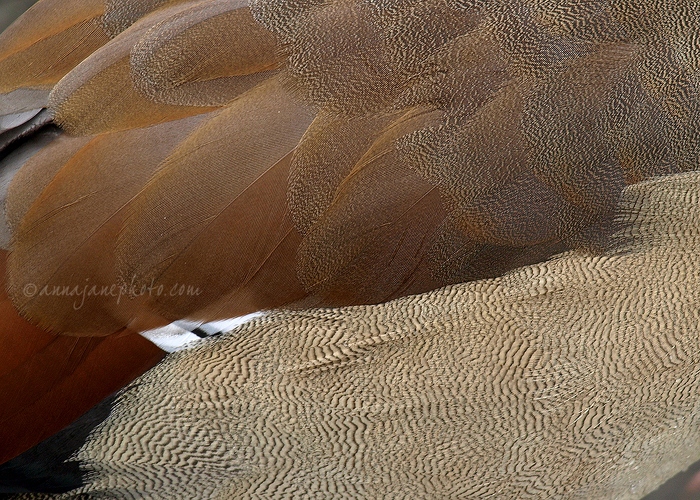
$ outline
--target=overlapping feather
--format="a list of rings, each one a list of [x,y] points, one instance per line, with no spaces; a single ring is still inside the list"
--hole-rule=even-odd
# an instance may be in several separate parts
[[[293,267],[294,246],[287,248],[292,229],[285,205],[285,190],[291,154],[313,118],[313,112],[289,95],[274,76],[239,98],[196,130],[165,160],[157,174],[152,178],[135,200],[116,247],[119,267],[125,278],[135,277],[138,284],[153,282],[170,290],[175,286],[191,288],[195,294],[162,295],[157,302],[168,305],[169,311],[175,318],[196,312],[241,287],[245,287],[278,250],[286,247],[288,253],[273,274],[269,283],[260,283],[261,292],[270,288],[280,294],[274,305],[282,305],[287,288],[294,297],[294,282],[287,284],[288,268]],[[241,315],[271,306],[251,298],[234,304],[228,315]]]
[[[104,398],[155,365],[165,355],[161,350],[135,333],[123,330],[108,338],[74,338],[49,334],[20,317],[4,290],[5,284],[2,277],[0,295],[0,400],[0,463],[3,463],[62,429]],[[0,250],[0,270],[5,271],[7,252]]]
[[[650,177],[694,168],[699,144],[695,126],[698,105],[696,48],[690,35],[698,25],[692,4],[647,1],[643,10],[631,2],[555,0],[478,1],[251,0],[143,1],[110,0],[92,10],[76,0],[59,34],[94,17],[111,40],[101,48],[94,47],[52,91],[51,109],[62,128],[74,135],[108,134],[91,140],[112,145],[104,151],[124,149],[120,134],[131,133],[124,159],[56,159],[56,166],[43,166],[52,181],[31,180],[20,172],[8,198],[9,211],[14,240],[11,267],[12,296],[24,314],[54,330],[74,333],[108,331],[144,316],[207,319],[293,304],[333,305],[376,302],[462,280],[493,276],[572,247],[600,248],[611,228],[612,211],[624,186]],[[98,305],[90,322],[60,306],[59,300],[26,300],[19,291],[30,279],[42,283],[94,276],[102,281],[180,286],[194,294],[148,297],[134,310]],[[90,186],[115,185],[100,204],[99,232],[75,229],[94,227]],[[33,249],[56,234],[71,235],[72,244],[47,244],[44,254]],[[189,130],[184,117],[210,112],[221,107]],[[12,39],[29,39],[36,34],[20,22]],[[152,141],[167,142],[169,152],[156,160]],[[177,131],[166,140],[154,132],[164,122]],[[18,57],[36,57],[16,43],[6,49]],[[52,0],[42,0],[36,9],[50,9]],[[100,168],[110,175],[93,177]]]
[[[43,0],[32,7],[15,23],[0,35],[0,90],[5,104],[0,107],[0,113],[4,114],[10,105],[19,100],[17,107],[35,109],[46,105],[45,99],[52,86],[79,63],[106,42],[108,38],[101,24],[101,18],[104,12],[104,4],[102,0],[76,0],[68,2],[60,0]]]
[[[9,293],[22,315],[47,330],[81,336],[106,336],[129,326],[138,331],[173,319],[211,320],[279,306],[336,305],[379,302],[457,282],[498,275],[573,247],[600,248],[611,229],[612,211],[624,186],[658,175],[698,168],[699,11],[696,2],[664,0],[400,0],[250,0],[182,0],[42,0],[0,38],[0,149],[43,127],[50,113],[68,135],[49,130],[5,160],[7,179],[17,170],[7,194],[5,243],[12,249],[8,273]],[[46,436],[158,359],[161,353],[130,338],[55,339],[22,322],[3,298],[0,307],[6,326],[27,335],[28,344],[15,343],[8,330],[0,336],[1,351],[10,361],[0,373],[0,400],[11,402],[0,415],[7,458]],[[81,286],[119,293],[84,297],[48,293]],[[24,424],[35,425],[50,408],[56,413],[37,433],[15,433]]]
[[[274,36],[253,20],[245,0],[219,0],[199,3],[179,13],[169,15],[166,20],[154,24],[146,36],[142,37],[132,50],[130,59],[132,78],[138,90],[154,101],[178,106],[191,105],[208,106],[228,103],[234,98],[274,75],[280,62],[277,43]]]
[[[25,166],[32,179],[47,179],[47,183],[31,196],[25,191],[11,191],[8,204],[11,221],[20,220],[16,226],[8,268],[8,291],[25,315],[43,327],[56,332],[92,335],[112,333],[137,319],[140,300],[134,300],[131,280],[119,281],[114,262],[114,248],[117,236],[128,213],[127,207],[158,168],[161,163],[201,120],[200,115],[143,129],[109,133],[87,138],[61,138]],[[52,172],[57,158],[65,150],[67,158],[56,172]],[[21,196],[32,199],[31,204],[22,206],[17,199]],[[36,288],[36,293],[28,295],[26,291],[28,284]],[[48,321],[42,313],[47,309],[53,311]],[[46,240],[46,234],[61,235]],[[150,146],[145,151],[142,147],[144,142]],[[129,168],[130,164],[138,164],[138,168]],[[16,183],[13,189],[21,189]]]

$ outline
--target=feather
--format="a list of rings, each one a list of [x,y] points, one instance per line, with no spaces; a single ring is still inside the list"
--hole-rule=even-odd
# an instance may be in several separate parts
[[[39,490],[49,493],[63,493],[84,485],[86,475],[79,469],[79,463],[69,460],[73,453],[83,445],[88,435],[109,415],[115,397],[110,397],[103,401],[65,429],[16,458],[0,466],[0,494],[10,495],[14,498],[23,498],[22,494],[28,493],[34,490]],[[30,494],[28,498],[46,498],[42,496]],[[47,477],[47,470],[51,470],[51,477]]]
[[[30,208],[62,167],[89,142],[91,138],[75,138],[69,137],[61,133],[57,138],[26,161],[14,176],[8,187],[5,203],[5,212],[8,226],[11,232],[15,232],[19,226],[21,221]],[[31,141],[27,141],[27,146],[31,146],[36,138],[32,136]],[[3,164],[9,159],[3,160]]]
[[[621,496],[632,487],[640,491],[674,472],[685,459],[669,458],[678,447],[686,458],[698,453],[693,432],[676,431],[694,419],[692,392],[672,384],[694,386],[697,362],[687,335],[697,322],[693,240],[697,179],[682,176],[629,187],[652,177],[696,169],[700,156],[698,6],[686,0],[401,0],[220,0],[43,0],[0,39],[0,143],[8,188],[5,240],[10,236],[9,290],[22,315],[54,332],[107,338],[35,340],[23,347],[9,341],[7,372],[0,371],[0,397],[13,402],[3,424],[19,451],[50,431],[37,424],[18,433],[23,421],[75,400],[82,385],[91,402],[106,386],[90,373],[120,372],[123,359],[105,360],[107,346],[130,336],[112,332],[189,324],[276,307],[292,308],[376,303],[462,281],[491,278],[376,307],[275,314],[243,329],[243,337],[200,348],[215,360],[212,365],[186,352],[174,358],[191,360],[172,369],[181,382],[131,387],[120,401],[164,395],[163,416],[182,393],[190,397],[172,412],[195,407],[216,425],[180,419],[167,443],[185,450],[166,479],[184,499],[202,494],[195,479],[178,490],[179,473],[206,460],[196,446],[232,453],[197,471],[200,482],[225,499],[254,491],[294,493],[298,484],[318,484],[318,491],[361,496],[519,496],[544,491],[546,496]],[[104,463],[82,439],[82,469],[43,484],[60,489],[94,480],[93,488],[151,488],[163,469],[143,461],[122,474],[118,464],[131,442]],[[27,289],[76,284],[125,286],[129,296],[76,303],[57,293],[28,297]],[[644,422],[653,422],[640,453],[662,465],[612,478],[630,463],[628,455]],[[19,463],[20,489],[37,480],[47,462],[38,451]],[[227,394],[206,392],[210,375],[234,391],[231,432],[220,422]],[[533,366],[557,382],[541,398],[526,399],[541,389],[525,372]],[[140,436],[168,427],[129,422],[124,426]],[[43,146],[53,117],[68,133]],[[456,442],[467,458],[445,467],[445,455]],[[531,423],[527,436],[545,436],[529,451],[518,433]],[[552,464],[531,458],[537,453],[567,466],[552,479]],[[665,408],[683,413],[684,421],[664,420]],[[196,441],[182,436],[182,429],[203,429]],[[380,422],[388,430],[373,442],[372,426]],[[521,396],[535,411],[509,406]],[[627,231],[608,243],[620,222]],[[657,394],[671,395],[672,403],[660,405]],[[113,349],[116,357],[129,356],[128,347]],[[511,430],[495,439],[487,429]],[[551,257],[574,247],[586,251]],[[274,470],[277,457],[293,458]],[[613,219],[622,194],[622,217]],[[283,442],[280,454],[265,447]],[[393,400],[390,419],[381,412]],[[670,385],[653,386],[667,374]],[[594,460],[612,450],[603,465]]]
[[[301,238],[293,226],[286,210],[286,183],[289,173],[290,154],[278,161],[233,199],[219,215],[207,222],[206,230],[183,249],[157,281],[167,283],[157,302],[157,309],[165,311],[166,317],[209,321],[213,319],[237,317],[256,311],[297,303],[308,295],[300,283],[295,272],[294,260]],[[265,202],[264,209],[259,208],[261,199]]]
[[[103,22],[105,28],[112,38],[124,31],[140,19],[157,10],[169,8],[178,4],[192,2],[192,0],[103,0],[105,11]]]
[[[442,113],[416,109],[405,114],[388,125],[358,161],[349,174],[338,187],[334,200],[318,221],[306,234],[299,250],[297,267],[300,280],[308,290],[326,298],[324,304],[374,303],[405,294],[428,290],[437,285],[427,276],[423,276],[425,253],[433,244],[432,234],[445,217],[439,191],[413,173],[401,159],[395,146],[396,140],[415,130],[439,122]]]
[[[22,139],[31,135],[35,132],[50,124],[52,120],[49,112],[45,110],[41,110],[31,118],[25,122],[0,134],[0,152],[5,152],[9,150],[11,146],[15,145]]]
[[[30,7],[37,1],[35,0],[15,0],[8,5],[0,10],[0,32],[4,31],[14,21],[19,17]]]
[[[141,129],[105,134],[90,138],[71,138],[49,147],[43,155],[26,166],[32,177],[17,177],[9,193],[8,204],[11,220],[20,220],[13,232],[12,252],[8,266],[8,292],[23,315],[52,331],[84,335],[107,335],[133,322],[138,317],[141,300],[131,300],[130,281],[118,281],[112,251],[117,235],[128,212],[127,206],[156,171],[161,163],[206,115]],[[66,153],[58,169],[54,150]],[[35,187],[40,173],[46,180],[38,191]],[[27,286],[36,287],[37,293],[28,296],[25,292]],[[132,163],[140,168],[122,168]],[[34,199],[28,207],[22,200]]]
[[[159,497],[178,499],[263,497],[274,499],[308,495],[310,484],[320,496],[378,498],[401,496],[424,498],[640,498],[690,464],[700,451],[697,330],[700,290],[696,270],[700,263],[700,174],[691,172],[627,187],[618,210],[622,229],[601,257],[571,251],[547,262],[522,268],[500,278],[457,285],[375,306],[279,312],[259,318],[216,340],[169,357],[118,396],[109,415],[73,456],[87,476],[84,484],[70,494]]]
[[[275,163],[292,150],[288,205],[295,230],[290,228],[276,188],[268,187],[273,208],[262,227],[276,227],[261,238],[268,262],[296,262],[297,279],[287,274],[278,299],[254,300],[239,311],[247,312],[255,304],[281,305],[301,296],[299,284],[320,303],[371,302],[445,283],[457,276],[494,276],[514,265],[545,257],[568,246],[601,246],[611,227],[612,211],[625,184],[689,168],[698,146],[691,128],[696,113],[687,57],[676,57],[684,32],[669,25],[662,8],[639,13],[641,26],[629,26],[630,12],[595,2],[584,5],[572,1],[467,3],[437,0],[371,4],[354,0],[281,2],[236,0],[174,1],[108,1],[104,21],[116,37],[69,73],[50,94],[55,119],[69,132],[82,135],[137,128],[210,110],[204,104],[222,105],[239,96],[225,113],[230,113],[266,85],[258,83],[283,62],[280,84],[320,114],[298,144],[284,142],[285,154],[258,168],[275,168],[240,200],[281,175],[289,162]],[[127,283],[131,276],[144,283],[172,268],[168,283],[179,284],[196,252],[227,245],[224,222],[233,212],[233,205],[216,221],[217,237],[199,242],[196,230],[180,241],[167,218],[173,204],[163,202],[166,191],[180,192],[183,187],[156,187],[185,182],[185,174],[161,173],[152,180],[135,203],[149,210],[119,222],[119,277]],[[197,270],[218,283],[200,299],[155,300],[170,315],[222,307],[231,293],[243,304],[251,276],[263,276],[257,258],[241,277],[218,276],[218,256]],[[417,108],[443,115],[434,123],[416,126],[389,140],[380,137],[390,121]],[[192,154],[166,163],[164,172],[186,172],[185,164],[212,148],[196,133],[186,143]],[[386,282],[371,275],[370,268],[388,258]],[[179,208],[176,216],[208,222],[204,206],[196,217]],[[377,140],[381,160],[363,162]],[[338,132],[347,133],[356,123],[363,129],[342,143]],[[382,221],[364,233],[354,226],[368,220]],[[414,248],[392,233],[409,235],[415,226]],[[393,267],[403,255],[411,255],[403,272]],[[194,290],[203,290],[204,278],[189,283]],[[693,11],[680,6],[673,15],[686,16]],[[407,189],[387,194],[392,182]],[[235,38],[235,46],[221,42],[227,36]],[[653,134],[656,144],[638,140]],[[162,250],[145,255],[166,240]],[[159,222],[145,221],[157,212]],[[408,226],[388,222],[402,219]],[[188,256],[173,264],[176,255]],[[211,255],[229,255],[217,249]]]
[[[276,77],[244,94],[193,132],[170,156],[132,204],[117,245],[118,266],[124,279],[135,279],[136,283],[163,285],[166,290],[181,285],[202,291],[200,295],[174,301],[187,310],[168,310],[177,319],[220,298],[221,294],[241,288],[245,292],[249,281],[267,262],[280,264],[274,251],[294,251],[292,228],[287,218],[284,193],[289,166],[288,158],[313,118],[313,113],[284,91]],[[245,301],[240,307],[277,307],[289,291],[284,264],[291,265],[294,256],[287,256],[276,270],[281,282],[258,283],[271,291],[250,293],[272,294],[273,302]],[[165,303],[169,297],[163,296],[154,302]],[[231,262],[239,265],[224,268],[222,264]],[[241,315],[255,310],[236,310]],[[281,297],[274,297],[276,289]]]
[[[54,127],[49,129],[37,132],[30,142],[21,145],[2,160],[2,168],[0,171],[0,206],[5,206],[10,184],[18,172],[26,166],[30,158],[34,157],[38,153],[60,135],[60,131]],[[11,235],[10,224],[7,217],[7,213],[5,208],[0,215],[0,248],[7,249],[9,246]]]
[[[373,114],[355,117],[339,117],[332,113],[322,111],[314,120],[305,133],[295,151],[292,160],[288,191],[288,206],[296,228],[302,234],[306,234],[310,229],[322,216],[332,203],[338,188],[384,129],[394,120],[398,118],[397,113],[378,115]]]
[[[17,88],[19,89],[0,95],[0,116],[10,116],[43,108],[47,106],[50,89],[24,88]]]
[[[135,44],[144,36],[153,25],[170,17],[186,9],[189,4],[182,4],[158,11],[138,22],[86,58],[54,87],[49,98],[49,105],[54,115],[55,122],[72,135],[92,135],[105,132],[144,127],[209,111],[207,107],[173,106],[155,103],[138,92],[134,86],[130,73],[130,53]]]
[[[30,324],[19,316],[4,290],[0,291],[0,392],[0,441],[0,464],[33,446],[63,428],[101,400],[151,367],[162,358],[163,352],[144,339],[134,334],[113,336],[106,339],[80,339],[54,336]],[[0,254],[0,276],[4,277],[7,254],[4,250]]]
[[[39,98],[75,66],[107,41],[107,36],[102,28],[100,19],[104,11],[104,3],[100,0],[41,0],[26,12],[23,16],[0,35],[0,74],[4,75],[0,82],[0,100],[15,99],[17,95],[3,95],[21,89],[25,98],[33,93],[34,99],[31,103],[31,108],[43,107]],[[20,109],[27,107],[20,105]]]
[[[465,120],[452,120],[438,128],[419,131],[405,138],[400,146],[414,170],[441,189],[447,195],[453,223],[462,229],[468,237],[479,243],[515,246],[533,245],[556,239],[559,235],[556,227],[558,215],[567,209],[566,202],[532,176],[530,161],[531,151],[519,125],[528,86],[517,81],[500,90]]]
[[[135,333],[125,336],[111,336],[104,340],[91,337],[80,338],[54,337],[49,344],[33,353],[30,358],[0,379],[0,396],[3,401],[3,408],[0,414],[2,451],[0,462],[5,461],[33,446],[57,432],[107,396],[127,384],[161,360],[164,353],[154,345]],[[4,351],[3,356],[8,355],[13,351]]]
[[[548,184],[555,187],[566,196],[567,200],[590,214],[608,214],[613,211],[625,183],[622,170],[614,153],[606,142],[606,134],[600,134],[602,115],[610,110],[606,108],[614,89],[627,77],[627,72],[634,60],[634,47],[616,44],[602,47],[599,52],[578,61],[564,74],[552,75],[550,85],[544,84],[536,91],[525,112],[524,131],[534,150],[534,173]],[[572,82],[576,82],[576,89],[573,93],[566,89]],[[575,134],[569,133],[572,129],[576,130]]]
[[[33,118],[43,110],[39,108],[0,116],[0,134],[17,127],[20,126]]]
[[[394,104],[424,70],[423,61],[449,41],[474,29],[481,17],[473,10],[464,11],[446,8],[442,0],[406,1],[401,8],[395,8],[390,2],[374,5],[357,1],[320,2],[313,0],[294,2],[270,2],[266,0],[258,0],[251,3],[251,9],[255,18],[278,35],[286,50],[290,86],[308,101],[336,112],[355,114],[381,110]]]
[[[131,53],[131,67],[133,80],[137,89],[154,101],[174,105],[194,105],[207,106],[224,104],[239,95],[272,76],[281,61],[274,36],[253,21],[246,0],[219,0],[198,4],[155,25],[134,47]]]

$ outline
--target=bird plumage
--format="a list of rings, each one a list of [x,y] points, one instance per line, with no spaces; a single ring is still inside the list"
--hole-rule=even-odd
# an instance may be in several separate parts
[[[601,248],[611,229],[614,209],[624,186],[650,177],[693,169],[698,150],[696,91],[683,32],[659,25],[629,26],[627,9],[598,2],[559,2],[556,8],[533,1],[480,3],[339,1],[326,3],[215,0],[203,2],[107,2],[99,8],[91,3],[66,11],[64,36],[96,19],[111,39],[78,61],[52,89],[47,103],[56,123],[77,141],[96,138],[64,163],[51,181],[46,173],[42,194],[24,193],[20,176],[8,195],[8,207],[16,197],[33,202],[17,223],[9,266],[10,293],[23,315],[56,332],[84,335],[105,334],[138,321],[141,311],[164,316],[164,321],[223,318],[281,306],[370,304],[468,279],[491,277],[570,248]],[[137,286],[184,284],[203,291],[198,297],[153,297],[116,308],[96,300],[93,314],[69,310],[66,301],[22,296],[24,285],[81,284],[80,275],[99,285],[133,283]],[[683,23],[692,12],[680,6],[664,14],[666,23]],[[88,156],[98,143],[123,169]],[[6,86],[12,93],[39,85],[26,76],[23,83]],[[29,56],[26,47],[15,42],[9,59]],[[72,236],[66,244],[48,236],[55,230]],[[642,19],[662,15],[655,7],[638,14]],[[100,169],[131,183],[101,179]],[[122,159],[109,151],[109,144],[126,151]],[[241,265],[221,266],[232,258],[242,258]],[[114,249],[114,260],[95,248]],[[53,4],[40,2],[35,17]],[[43,253],[34,249],[39,241],[46,241]],[[82,49],[85,36],[72,43]],[[244,225],[232,230],[233,219]],[[110,195],[97,196],[106,186]]]
[[[375,306],[276,312],[255,320],[226,335],[168,357],[109,403],[112,411],[95,427],[93,411],[83,423],[94,430],[70,459],[83,485],[61,499],[85,493],[90,498],[156,499],[221,498],[640,498],[697,458],[700,448],[697,388],[699,354],[696,343],[700,294],[696,273],[683,272],[700,266],[700,175],[691,172],[627,187],[620,205],[621,228],[603,254],[592,256],[573,251],[536,265],[523,267],[502,277],[453,286]],[[51,442],[33,452],[41,464],[53,446]]]
[[[107,338],[84,337],[80,338],[52,335],[21,318],[5,292],[3,283],[0,299],[0,400],[0,464],[41,442],[69,424],[107,396],[125,385],[160,361],[165,353],[137,334],[124,329]],[[6,252],[0,250],[0,269],[4,277]]]
[[[4,159],[11,182],[6,194],[7,291],[19,314],[48,332],[71,336],[116,338],[117,332],[150,330],[178,320],[209,321],[245,315],[259,310],[376,304],[466,281],[512,276],[569,249],[583,253],[561,258],[595,263],[623,222],[638,228],[632,208],[665,221],[666,213],[644,208],[657,184],[643,184],[650,194],[628,194],[620,217],[620,194],[646,179],[696,170],[700,146],[698,124],[698,14],[695,2],[578,0],[379,0],[70,0],[41,0],[0,37],[0,127],[0,145],[11,154]],[[679,176],[657,188],[671,199],[678,188],[693,193],[692,177]],[[145,369],[158,356],[142,351],[133,362]],[[79,301],[60,290],[95,290]],[[669,210],[684,210],[682,203],[669,201]],[[691,289],[681,295],[693,302]]]

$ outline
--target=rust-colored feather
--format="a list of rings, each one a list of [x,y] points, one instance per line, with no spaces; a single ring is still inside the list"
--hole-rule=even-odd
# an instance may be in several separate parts
[[[43,440],[67,425],[101,400],[153,366],[163,357],[164,353],[140,336],[125,332],[102,339],[81,339],[52,335],[32,325],[20,317],[5,292],[4,285],[0,291],[0,402],[0,464]],[[0,276],[4,276],[7,253],[0,250]]]
[[[200,115],[177,122],[171,122],[145,129],[118,132],[87,138],[61,138],[26,166],[33,178],[49,179],[45,186],[38,186],[41,190],[26,192],[33,186],[20,178],[16,180],[8,200],[11,216],[16,225],[8,269],[9,293],[23,314],[44,327],[56,332],[87,335],[110,334],[137,319],[141,302],[129,289],[130,281],[119,282],[113,258],[116,239],[127,213],[126,207],[157,170],[161,162],[201,120]],[[59,169],[51,175],[45,171],[56,168],[58,158],[52,153],[65,149],[67,153]],[[27,286],[37,287],[37,293],[29,297],[23,292]],[[130,164],[137,164],[139,168],[123,168]],[[28,208],[24,200],[35,199]]]

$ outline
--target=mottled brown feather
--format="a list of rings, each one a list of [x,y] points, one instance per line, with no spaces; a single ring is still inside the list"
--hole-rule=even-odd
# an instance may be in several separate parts
[[[246,0],[220,0],[213,2],[200,3],[153,26],[131,51],[131,68],[133,81],[139,91],[157,102],[175,105],[198,105],[203,106],[224,104],[273,75],[281,62],[278,45],[274,36],[253,20]]]
[[[136,23],[107,44],[87,57],[53,88],[49,100],[49,105],[54,115],[56,123],[69,133],[75,135],[92,135],[106,132],[144,127],[209,111],[213,108],[202,107],[175,106],[153,102],[137,91],[131,78],[130,61],[130,54],[133,47],[148,31],[154,24],[169,18],[195,2],[191,2],[156,12]]]

